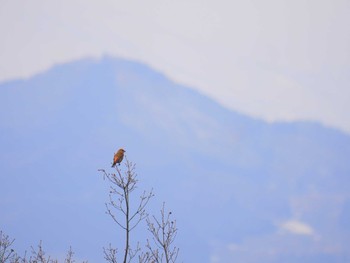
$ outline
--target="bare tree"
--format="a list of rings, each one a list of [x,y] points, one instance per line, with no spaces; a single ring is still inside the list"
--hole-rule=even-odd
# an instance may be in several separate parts
[[[100,169],[104,176],[110,182],[109,201],[106,205],[106,212],[125,232],[125,239],[123,263],[128,263],[141,251],[139,243],[134,250],[130,246],[130,232],[143,220],[147,217],[146,209],[145,208],[149,201],[153,196],[152,190],[149,192],[144,191],[140,196],[137,205],[132,207],[131,204],[131,195],[136,188],[138,180],[135,170],[135,164],[129,161],[125,158],[126,171],[124,172],[117,166],[115,167],[116,173],[108,173],[104,170]],[[109,248],[104,248],[105,259],[109,262],[113,263],[117,263],[117,249],[113,248],[109,244]]]
[[[161,214],[161,218],[159,221],[154,215],[152,218],[148,217],[147,220],[148,229],[152,235],[152,239],[154,244],[153,246],[148,239],[146,247],[148,248],[150,255],[150,262],[161,263],[161,262],[172,263],[176,262],[178,256],[179,250],[176,246],[172,246],[177,234],[176,220],[171,220],[172,212],[165,212],[165,205],[163,202],[163,206],[160,212]]]
[[[15,240],[13,239],[11,240],[6,234],[5,236],[1,230],[0,233],[0,263],[57,263],[60,261],[56,260],[50,258],[52,257],[46,255],[46,253],[43,248],[41,240],[38,245],[37,248],[31,247],[31,254],[28,260],[27,256],[26,251],[23,257],[18,256],[16,252],[11,247]],[[70,247],[65,258],[64,263],[74,263],[75,261],[73,258],[74,253],[71,247]]]
[[[106,212],[113,220],[119,226],[125,231],[125,240],[124,249],[121,262],[125,263],[129,263],[133,260],[138,260],[138,263],[158,263],[162,262],[171,263],[175,263],[178,255],[179,249],[173,245],[177,232],[176,221],[171,219],[172,212],[166,213],[164,203],[161,212],[161,218],[159,221],[155,216],[149,217],[146,211],[146,207],[150,200],[154,195],[152,190],[148,192],[144,191],[140,194],[138,201],[132,202],[133,193],[137,187],[138,180],[134,164],[125,158],[125,171],[117,166],[115,167],[116,173],[108,173],[104,170],[100,169],[105,179],[109,180],[109,201],[105,204],[106,208]],[[11,239],[0,230],[0,263],[58,263],[58,260],[53,259],[45,253],[41,240],[36,249],[31,246],[31,253],[28,260],[26,252],[22,258],[11,248],[15,240]],[[145,251],[142,251],[139,242],[133,249],[130,244],[130,233],[145,219],[153,241],[147,240]],[[112,263],[118,263],[117,254],[118,250],[110,245],[103,249],[105,261]],[[63,263],[74,263],[74,252],[70,246],[65,259]]]
[[[117,257],[117,249],[112,247],[110,243],[108,248],[103,248],[104,256],[104,257],[107,262],[116,263],[118,262]]]
[[[13,262],[17,259],[17,256],[15,252],[12,248],[13,242],[14,244],[15,239],[11,239],[1,231],[0,232],[0,263]]]
[[[34,247],[32,247],[32,255],[29,260],[30,263],[56,263],[55,261],[50,258],[50,256],[49,255],[47,259],[46,256],[46,254],[44,250],[43,251],[42,242],[41,240],[38,245],[38,249],[36,251]]]
[[[32,254],[29,259],[29,260],[26,259],[26,255],[22,258],[20,258],[20,261],[14,263],[56,263],[60,262],[56,259],[51,259],[51,257],[50,256],[46,256],[46,252],[44,250],[42,245],[42,241],[40,241],[36,249],[32,247]],[[70,247],[68,251],[64,260],[64,263],[74,263],[75,261],[73,257],[74,253],[71,247]],[[83,261],[83,263],[87,263],[87,261]]]
[[[66,258],[64,262],[67,263],[73,263],[76,261],[73,259],[74,253],[71,247],[70,247],[67,253]]]

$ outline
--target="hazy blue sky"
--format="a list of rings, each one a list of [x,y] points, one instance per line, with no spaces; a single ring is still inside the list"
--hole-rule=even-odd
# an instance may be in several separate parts
[[[63,0],[57,1],[35,0],[30,1],[10,0],[0,0],[0,81],[21,77],[27,77],[46,69],[52,65],[88,56],[99,56],[109,54],[142,61],[163,72],[174,80],[194,87],[232,109],[271,121],[278,120],[318,120],[325,124],[337,127],[350,132],[349,104],[350,94],[350,0],[297,0],[283,1],[279,0],[251,1],[165,0],[129,1],[109,0],[95,1],[85,0]]]

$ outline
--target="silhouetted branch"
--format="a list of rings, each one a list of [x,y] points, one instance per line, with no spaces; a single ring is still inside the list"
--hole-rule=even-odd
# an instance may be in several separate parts
[[[67,263],[74,263],[75,261],[73,258],[74,252],[73,252],[71,247],[70,247],[67,253],[66,258],[64,262]]]
[[[112,263],[117,263],[117,259],[116,254],[117,256],[117,249],[111,247],[111,244],[108,245],[110,246],[106,249],[107,248],[103,248],[104,256],[105,260]]]
[[[0,261],[1,263],[10,262],[15,262],[18,258],[15,252],[11,247],[15,240],[16,239],[11,239],[1,231],[0,232]]]
[[[176,237],[177,233],[176,220],[171,220],[171,212],[165,213],[165,205],[163,202],[163,206],[161,211],[161,219],[159,220],[154,216],[152,216],[153,220],[147,218],[148,229],[151,233],[153,237],[153,241],[157,248],[152,247],[148,239],[146,247],[148,248],[151,255],[151,259],[158,263],[163,262],[170,263],[174,263],[178,256],[179,249],[172,245]],[[159,248],[161,251],[160,253]]]
[[[47,260],[45,257],[45,252],[42,247],[42,241],[40,241],[38,246],[38,250],[36,251],[32,246],[32,257],[30,258],[30,262],[37,263],[42,263],[57,262],[50,259],[50,255]]]

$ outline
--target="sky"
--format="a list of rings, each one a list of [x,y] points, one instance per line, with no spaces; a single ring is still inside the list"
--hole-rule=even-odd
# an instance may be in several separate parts
[[[312,120],[350,133],[349,101],[350,97],[350,0],[253,0],[249,1],[215,0],[130,0],[126,1],[114,0],[62,0],[58,1],[36,0],[0,0],[0,82],[21,78],[27,78],[60,63],[65,63],[82,58],[109,55],[140,61],[163,73],[176,82],[190,86],[233,110],[272,122],[277,121]]]

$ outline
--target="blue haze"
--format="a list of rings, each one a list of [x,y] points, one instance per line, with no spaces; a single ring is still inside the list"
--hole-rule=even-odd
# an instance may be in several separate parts
[[[0,230],[17,239],[14,246],[20,254],[42,240],[47,253],[59,258],[72,246],[78,260],[103,261],[102,247],[120,242],[124,235],[106,214],[104,205],[108,197],[107,185],[97,170],[103,168],[112,171],[110,165],[113,154],[119,147],[125,147],[127,158],[136,163],[140,190],[154,188],[155,195],[149,207],[151,213],[158,213],[163,200],[177,219],[179,231],[176,244],[180,249],[180,259],[186,262],[299,262],[345,262],[350,256],[348,251],[350,222],[350,136],[333,129],[311,122],[279,123],[269,124],[229,110],[191,89],[174,83],[161,74],[144,65],[130,61],[108,57],[99,60],[87,59],[57,66],[29,79],[8,82],[0,85]],[[282,232],[280,223],[295,218],[310,225],[316,234],[311,236]],[[134,239],[146,240],[143,232],[135,232]],[[270,254],[260,252],[259,247],[274,251]],[[231,244],[242,249],[229,250]]]

